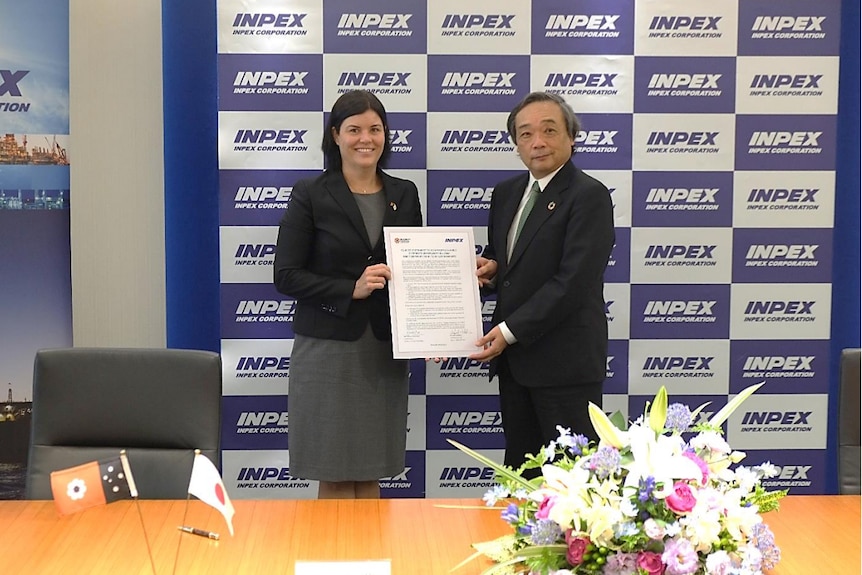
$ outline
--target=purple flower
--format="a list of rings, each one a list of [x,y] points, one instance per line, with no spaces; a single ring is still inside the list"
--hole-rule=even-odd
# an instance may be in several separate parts
[[[637,555],[634,553],[616,553],[607,557],[607,561],[602,571],[603,575],[635,575],[637,567]]]
[[[604,446],[600,448],[590,457],[588,466],[596,475],[600,479],[605,479],[617,473],[620,469],[620,453],[616,448],[608,446]]]
[[[681,433],[687,430],[691,422],[691,418],[692,414],[690,410],[685,404],[675,403],[668,406],[666,415],[665,428],[669,430]]]
[[[648,476],[639,480],[638,491],[638,500],[643,503],[653,499],[653,492],[655,491],[656,485],[655,478],[651,476]]]
[[[660,557],[667,567],[666,572],[669,575],[690,575],[696,572],[699,566],[697,553],[687,539],[671,539],[666,543],[664,551]]]
[[[535,524],[531,533],[531,539],[534,545],[550,545],[555,543],[559,540],[563,533],[559,526],[553,521],[545,519],[540,519]]]
[[[585,436],[580,434],[572,435],[569,429],[557,426],[557,429],[560,434],[556,442],[560,446],[567,449],[572,455],[577,456],[583,455],[589,443],[589,439]]]
[[[762,553],[762,568],[771,569],[777,564],[780,559],[780,549],[775,545],[774,536],[768,526],[762,523],[754,524],[752,529],[751,540],[757,548]]]
[[[501,513],[501,518],[508,523],[513,525],[519,522],[520,518],[519,508],[516,504],[510,503]]]

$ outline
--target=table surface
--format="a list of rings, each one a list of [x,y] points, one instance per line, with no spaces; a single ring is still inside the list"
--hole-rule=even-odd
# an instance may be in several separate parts
[[[157,575],[174,573],[211,575],[256,573],[293,574],[296,561],[349,561],[391,559],[392,575],[444,575],[472,554],[470,543],[489,540],[510,532],[497,511],[484,509],[481,501],[470,499],[392,499],[384,500],[235,500],[234,537],[229,535],[220,514],[200,501],[123,501],[62,517],[57,515],[52,501],[0,501],[0,572],[42,574],[153,574],[148,553],[149,546]],[[780,510],[764,515],[782,551],[782,560],[770,575],[860,574],[860,496],[793,496],[782,499]],[[177,526],[183,524],[222,533],[219,542],[179,532]],[[477,575],[491,564],[485,559],[476,559],[455,571],[453,575]]]

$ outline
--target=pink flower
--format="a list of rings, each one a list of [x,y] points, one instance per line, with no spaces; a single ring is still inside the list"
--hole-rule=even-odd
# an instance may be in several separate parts
[[[539,507],[535,513],[535,517],[538,519],[548,519],[550,511],[556,501],[556,497],[550,496],[545,496],[545,497],[540,504]]]
[[[577,566],[583,562],[583,557],[587,547],[590,542],[588,538],[579,536],[573,536],[572,530],[567,530],[565,538],[568,547],[566,555],[566,558],[570,565]]]
[[[702,477],[701,484],[702,486],[707,484],[709,476],[709,470],[708,466],[705,461],[698,456],[694,452],[690,451],[684,451],[682,456],[684,456],[692,461],[698,466],[702,473]]]
[[[653,552],[646,551],[638,552],[636,563],[638,568],[644,570],[647,575],[661,575],[665,572],[665,567],[661,559],[661,555]]]
[[[683,514],[692,510],[695,506],[696,500],[690,488],[687,484],[680,482],[674,483],[673,493],[665,499],[667,506],[674,512],[678,514]]]

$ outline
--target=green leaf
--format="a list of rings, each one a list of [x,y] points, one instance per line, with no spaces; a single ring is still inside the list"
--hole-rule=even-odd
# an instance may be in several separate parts
[[[458,449],[487,466],[493,468],[498,475],[512,482],[520,485],[529,492],[535,491],[536,486],[529,481],[507,467],[501,465],[478,453],[458,442],[447,438],[447,441]]]
[[[750,386],[737,395],[717,413],[709,420],[709,424],[715,426],[721,426],[738,407],[751,395],[767,382],[764,381]]]
[[[663,433],[667,414],[667,407],[668,403],[667,392],[665,386],[661,386],[655,397],[649,412],[649,424],[651,429],[657,434]]]
[[[624,415],[618,410],[609,417],[611,422],[619,429],[624,431],[628,429],[627,422]]]

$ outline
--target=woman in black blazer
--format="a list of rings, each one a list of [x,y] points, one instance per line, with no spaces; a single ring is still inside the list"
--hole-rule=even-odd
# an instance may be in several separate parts
[[[392,359],[392,351],[387,284],[392,274],[386,264],[382,226],[422,226],[422,218],[417,189],[413,182],[391,176],[380,170],[390,153],[390,138],[385,109],[373,93],[360,90],[345,93],[334,103],[321,145],[329,168],[320,176],[295,183],[289,206],[280,222],[273,278],[277,290],[296,299],[294,330],[296,334],[292,355],[288,402],[290,474],[295,477],[320,481],[319,498],[379,498],[379,478],[398,475],[405,467],[408,384],[408,361]]]

